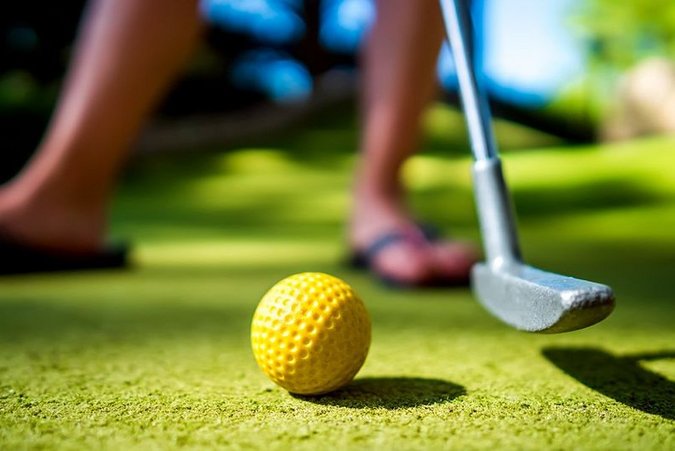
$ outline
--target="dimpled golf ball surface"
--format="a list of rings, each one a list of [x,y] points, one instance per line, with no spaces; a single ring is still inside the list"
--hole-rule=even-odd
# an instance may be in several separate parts
[[[253,352],[258,364],[267,376],[278,385],[295,394],[312,395],[325,393],[338,389],[351,381],[364,363],[370,345],[371,333],[370,318],[363,303],[350,286],[338,278],[323,273],[301,273],[289,277],[279,282],[266,293],[257,308],[252,321],[251,334]]]

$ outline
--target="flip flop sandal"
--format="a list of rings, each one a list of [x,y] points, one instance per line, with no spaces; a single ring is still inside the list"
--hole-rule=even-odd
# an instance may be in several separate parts
[[[99,251],[88,253],[71,253],[46,249],[28,245],[18,242],[0,229],[0,275],[8,275],[34,273],[72,271],[124,268],[129,266],[129,249],[127,245],[121,243],[108,245]]]
[[[440,287],[455,287],[468,286],[470,281],[468,276],[459,278],[435,277],[429,280],[416,284],[411,284],[393,277],[384,275],[378,272],[373,263],[374,260],[379,253],[387,247],[403,243],[417,247],[421,247],[440,240],[441,235],[437,228],[431,225],[425,224],[420,224],[419,227],[422,236],[404,232],[391,232],[384,234],[374,241],[365,249],[361,251],[354,251],[350,258],[350,266],[357,269],[369,270],[376,275],[383,282],[390,287],[401,288]]]

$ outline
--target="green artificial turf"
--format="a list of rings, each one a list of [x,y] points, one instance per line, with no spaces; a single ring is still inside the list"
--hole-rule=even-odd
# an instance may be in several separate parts
[[[305,128],[258,148],[243,148],[223,153],[146,160],[133,165],[122,185],[113,214],[113,235],[133,239],[137,266],[133,271],[0,278],[0,449],[47,448],[85,449],[248,448],[277,449],[675,449],[675,141],[662,138],[621,145],[505,152],[505,165],[519,213],[524,253],[529,262],[541,268],[609,283],[616,289],[617,309],[607,321],[587,330],[555,336],[524,334],[508,328],[487,314],[466,289],[393,291],[342,265],[354,131],[351,122],[316,119]],[[354,383],[340,392],[316,398],[295,398],[269,382],[256,365],[249,348],[248,325],[258,299],[280,278],[299,271],[324,271],[346,279],[363,296],[373,319],[373,341],[368,360]],[[462,126],[456,114],[438,107],[428,118],[426,143],[432,152],[415,158],[405,169],[416,210],[457,237],[478,240]],[[549,143],[549,139],[500,123],[500,137],[509,148]],[[443,146],[461,146],[444,155]]]

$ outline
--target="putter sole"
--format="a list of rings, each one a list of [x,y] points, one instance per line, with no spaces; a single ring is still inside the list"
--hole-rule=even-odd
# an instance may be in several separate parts
[[[592,325],[606,318],[614,308],[614,295],[610,287],[605,285],[548,272],[523,264],[513,264],[497,269],[480,262],[472,268],[472,284],[474,292],[480,303],[502,321],[520,330],[529,332],[556,333],[578,330]]]

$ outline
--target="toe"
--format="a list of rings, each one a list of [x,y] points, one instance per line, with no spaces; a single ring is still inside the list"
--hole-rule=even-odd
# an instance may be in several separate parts
[[[478,260],[478,252],[474,246],[468,243],[458,242],[441,242],[433,245],[433,254],[434,266],[437,276],[441,279],[450,281],[454,280],[461,281],[468,280],[472,267]]]
[[[382,278],[389,280],[401,285],[416,286],[424,285],[434,277],[434,273],[433,262],[431,261],[428,249],[421,249],[402,242],[401,244],[382,250],[372,262],[373,268]]]

